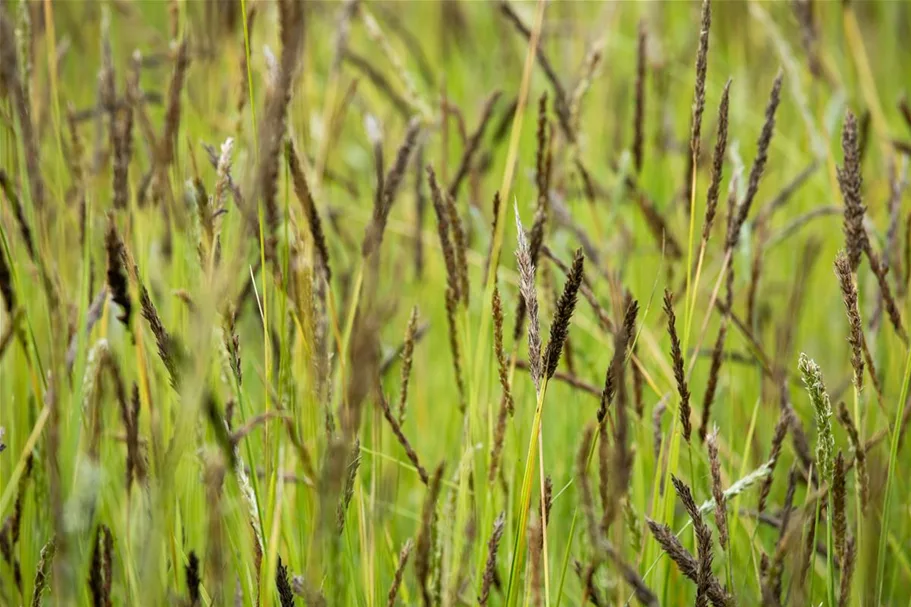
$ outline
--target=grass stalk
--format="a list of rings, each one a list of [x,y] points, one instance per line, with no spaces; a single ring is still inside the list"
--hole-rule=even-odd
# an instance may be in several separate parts
[[[901,395],[896,405],[895,420],[891,428],[890,445],[890,450],[882,514],[882,524],[877,552],[876,583],[876,604],[881,604],[885,579],[886,557],[886,546],[889,533],[889,526],[890,512],[894,489],[894,480],[897,463],[898,443],[899,442],[903,411],[908,398],[909,386],[911,382],[911,348],[907,352],[902,384]]]

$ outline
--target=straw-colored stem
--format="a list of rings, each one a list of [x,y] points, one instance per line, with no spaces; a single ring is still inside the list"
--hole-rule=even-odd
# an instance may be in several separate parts
[[[525,463],[520,504],[519,519],[515,537],[513,559],[507,589],[506,607],[513,607],[518,597],[518,580],[524,561],[525,555],[528,518],[536,460],[536,451],[539,446],[539,436],[544,402],[548,381],[546,377],[542,380],[541,389],[537,397],[537,402]]]

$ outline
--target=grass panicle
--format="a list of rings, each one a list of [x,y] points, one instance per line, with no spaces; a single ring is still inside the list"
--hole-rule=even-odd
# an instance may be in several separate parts
[[[392,411],[384,395],[380,392],[377,397],[377,403],[397,440],[405,451],[407,456],[415,467],[422,482],[426,485],[430,482],[430,478],[423,466],[420,463],[419,459],[410,442],[404,433],[398,421]]]
[[[691,167],[697,164],[700,151],[702,119],[705,106],[705,91],[709,45],[709,37],[711,26],[711,0],[703,0],[701,11],[701,20],[698,46],[695,65],[696,78],[691,113],[691,127],[689,145]],[[688,193],[690,188],[686,188]]]
[[[550,195],[551,155],[549,128],[547,120],[547,97],[546,93],[539,98],[537,132],[537,142],[535,162],[535,180],[537,191],[536,207],[531,229],[527,236],[529,242],[528,251],[531,264],[536,270],[539,266],[540,255],[544,244],[545,230],[549,214]],[[513,339],[518,340],[529,312],[527,300],[523,297],[517,302],[516,318],[513,334]]]
[[[424,239],[423,230],[425,210],[427,205],[427,200],[423,167],[425,166],[424,157],[424,145],[419,143],[414,155],[415,170],[414,175],[414,191],[415,207],[413,233],[414,247],[414,265],[416,278],[422,278],[424,270]]]
[[[844,203],[844,215],[843,228],[845,236],[845,245],[850,271],[854,274],[859,267],[864,250],[868,243],[866,230],[863,224],[866,209],[862,200],[862,177],[861,172],[857,121],[855,115],[849,110],[845,117],[842,133],[843,166],[837,168],[837,178]]]
[[[130,198],[129,183],[129,169],[133,152],[133,103],[126,103],[118,117],[116,112],[112,112],[112,124],[110,125],[113,155],[113,201],[115,209],[123,209],[127,207]],[[138,79],[139,75],[134,68],[129,77],[133,79]],[[130,93],[125,92],[126,97]]]
[[[488,543],[486,562],[482,578],[481,588],[478,598],[478,602],[481,607],[487,606],[489,600],[491,588],[497,576],[497,556],[501,539],[505,530],[505,512],[501,512],[494,521],[494,525]]]
[[[294,607],[295,603],[294,596],[290,581],[287,567],[283,563],[279,555],[277,565],[275,582],[279,597],[281,607]]]
[[[843,562],[846,548],[847,536],[846,489],[846,478],[845,461],[843,453],[840,449],[835,459],[833,476],[832,493],[832,509],[831,513],[833,524],[834,549],[839,562]]]
[[[410,158],[417,145],[418,139],[421,129],[421,122],[415,117],[409,123],[402,143],[398,149],[394,162],[382,179],[374,206],[372,218],[365,234],[361,250],[363,258],[370,257],[381,245],[391,209],[404,179]]]
[[[32,117],[31,104],[27,87],[26,74],[22,73],[16,46],[17,35],[8,9],[5,5],[0,8],[0,82],[7,93],[18,126],[19,136],[24,152],[24,157],[31,201],[35,209],[40,213],[45,210],[45,183],[39,155],[39,137]]]
[[[474,158],[479,150],[486,130],[489,124],[498,100],[502,95],[502,91],[494,91],[485,101],[477,127],[471,134],[465,144],[460,162],[452,181],[448,188],[448,194],[453,199],[457,199],[460,187],[472,168]]]
[[[0,187],[5,195],[9,204],[11,205],[22,240],[30,257],[33,261],[37,261],[38,256],[34,238],[32,228],[19,196],[9,175],[4,169],[0,168]]]
[[[633,124],[634,128],[632,150],[634,165],[637,174],[641,173],[644,161],[644,144],[645,136],[644,127],[646,107],[646,81],[647,59],[647,30],[645,21],[640,21],[638,26],[637,47],[634,117]]]
[[[432,202],[438,222],[438,233],[446,270],[448,288],[452,289],[456,300],[460,299],[459,292],[461,285],[455,248],[454,238],[451,233],[450,216],[446,201],[437,181],[436,172],[428,165],[426,171],[431,192]]]
[[[707,447],[709,456],[710,468],[712,480],[712,492],[715,504],[714,515],[720,543],[722,549],[729,550],[729,541],[726,504],[722,486],[721,473],[721,467],[718,450],[718,433],[717,428],[708,437]]]
[[[786,408],[782,408],[774,430],[769,457],[767,463],[770,471],[768,476],[763,482],[761,487],[757,510],[760,514],[764,512],[770,492],[774,476],[774,472],[781,454],[782,447],[789,428],[792,426],[792,414],[790,410]]]
[[[840,251],[835,261],[835,272],[838,279],[849,323],[849,334],[848,341],[851,346],[852,354],[851,361],[854,372],[854,385],[859,392],[863,389],[864,367],[864,357],[862,352],[864,347],[864,340],[863,327],[858,306],[858,292],[852,276],[850,260],[846,253]]]
[[[503,310],[498,288],[495,283],[492,299],[492,311],[494,319],[494,344],[498,367],[498,375],[501,388],[501,395],[491,449],[488,482],[492,485],[497,477],[506,431],[507,418],[514,415],[514,405],[511,390],[509,370],[503,345]]]
[[[404,577],[404,573],[412,550],[415,543],[409,538],[405,543],[400,551],[398,562],[392,582],[387,597],[387,607],[394,607],[398,593]]]
[[[467,306],[469,302],[469,284],[467,256],[468,243],[464,226],[455,204],[454,198],[445,193],[444,198],[450,226],[456,259],[456,269],[458,284],[458,297],[462,306]]]
[[[673,360],[674,375],[680,400],[679,409],[679,416],[684,439],[689,443],[692,429],[691,422],[690,394],[684,371],[684,364],[682,351],[676,327],[676,316],[674,310],[672,293],[666,289],[664,295],[664,311],[667,318],[667,329],[671,342],[671,356]]]
[[[625,362],[630,342],[634,337],[635,324],[638,313],[638,302],[634,300],[629,300],[624,317],[624,322],[619,331],[615,332],[614,343],[614,352],[609,366],[605,375],[605,383],[601,393],[599,409],[597,415],[597,421],[601,423],[613,401],[617,386],[621,380],[622,367]]]
[[[349,506],[354,494],[357,473],[359,469],[361,460],[361,453],[360,440],[356,437],[349,456],[348,461],[343,492],[337,508],[337,528],[340,535],[344,530],[346,516]]]
[[[180,126],[182,107],[181,99],[190,63],[189,39],[184,36],[176,49],[168,90],[163,132],[159,142],[160,146],[158,153],[159,170],[164,171],[170,166],[173,161],[178,143],[178,134]]]
[[[723,179],[723,172],[724,160],[727,147],[729,106],[731,79],[728,79],[724,87],[718,111],[718,123],[715,147],[713,154],[711,178],[707,194],[705,214],[701,239],[703,248],[709,239],[716,214],[721,184]]]
[[[0,295],[2,295],[5,307],[8,314],[12,316],[17,307],[17,299],[12,277],[11,269],[11,265],[8,263],[5,248],[0,247]]]
[[[401,356],[402,364],[400,376],[400,390],[398,404],[396,408],[397,420],[400,426],[405,424],[408,390],[413,362],[413,356],[415,344],[415,337],[417,330],[418,310],[417,306],[413,306],[406,329]]]
[[[856,565],[856,544],[854,538],[848,538],[845,549],[840,561],[841,566],[841,570],[838,607],[848,607],[851,603],[851,597],[853,576]]]
[[[50,567],[55,555],[56,547],[53,537],[41,549],[33,586],[34,590],[31,607],[40,607],[43,593],[48,587],[48,578],[50,574]]]
[[[832,408],[819,366],[811,359],[802,353],[799,360],[799,370],[812,404],[817,428],[817,441],[816,466],[822,476],[823,480],[830,483],[833,476],[834,451],[835,447],[831,424]]]
[[[329,250],[322,224],[322,220],[317,209],[299,157],[292,141],[289,139],[285,144],[285,154],[293,185],[295,195],[302,207],[307,221],[309,230],[320,265],[324,269],[326,281],[331,281],[332,275],[329,259]],[[221,178],[221,168],[218,174]]]
[[[544,374],[547,379],[552,378],[557,369],[564,344],[568,336],[570,322],[576,305],[578,292],[583,278],[584,266],[584,257],[580,248],[574,255],[572,268],[568,277],[562,293],[557,304],[555,313],[551,325],[549,340],[544,353]]]
[[[722,364],[724,361],[724,348],[727,332],[728,321],[725,315],[721,321],[717,337],[711,353],[711,361],[709,375],[703,400],[702,418],[699,430],[699,434],[700,442],[704,442],[706,438],[711,418],[711,410],[717,389]]]
[[[245,195],[249,208],[245,211],[249,229],[255,234],[260,233],[258,213],[261,203],[263,250],[266,258],[270,260],[274,257],[277,236],[276,231],[282,218],[277,201],[281,143],[286,135],[287,111],[293,94],[294,84],[303,55],[304,43],[305,17],[303,4],[292,0],[284,0],[278,3],[279,13],[279,37],[281,45],[281,57],[273,80],[267,88],[267,94],[257,129],[256,165],[249,195]]]
[[[191,607],[195,607],[201,604],[200,587],[201,581],[199,568],[200,564],[199,560],[194,551],[190,551],[187,564],[185,568],[185,578],[187,586],[187,599]]]
[[[659,523],[649,518],[645,518],[653,536],[667,556],[676,564],[680,572],[687,578],[698,585],[700,573],[700,562],[686,549],[670,527]],[[704,593],[713,606],[722,607],[729,604],[728,596],[718,580],[713,575],[708,582],[708,586]]]
[[[520,279],[520,292],[524,301],[528,317],[528,350],[529,368],[536,392],[540,392],[541,384],[543,377],[541,343],[538,309],[538,301],[535,280],[536,268],[532,259],[528,241],[516,206],[515,213],[518,243],[516,251],[516,256]]]
[[[709,587],[713,579],[712,570],[712,534],[696,504],[690,488],[680,479],[672,475],[672,482],[679,499],[692,520],[696,535],[698,560],[697,565],[697,594],[696,605],[707,605]]]
[[[433,603],[431,592],[431,580],[432,556],[431,551],[435,540],[437,516],[436,511],[437,504],[441,488],[444,465],[442,462],[435,470],[428,484],[421,517],[420,528],[416,544],[415,565],[415,571],[419,585],[420,591],[425,607],[430,607]]]
[[[864,251],[869,262],[871,270],[877,281],[884,306],[890,321],[896,333],[906,345],[909,343],[908,336],[904,327],[899,305],[892,293],[892,290],[886,275],[886,268],[880,260],[880,259],[873,251],[868,240]]]
[[[765,118],[757,145],[757,153],[750,171],[746,193],[740,202],[732,225],[728,233],[728,238],[725,249],[732,250],[738,245],[741,230],[748,216],[753,202],[758,191],[768,158],[768,153],[775,129],[776,113],[780,102],[783,74],[780,70],[774,81],[765,111]]]
[[[502,393],[503,402],[509,415],[514,415],[514,403],[512,398],[508,366],[506,352],[504,347],[503,330],[504,319],[503,314],[503,308],[498,286],[495,283],[492,299],[492,312],[494,320],[494,340],[495,356],[497,361],[498,373],[498,377]]]
[[[133,305],[129,287],[128,272],[128,260],[126,250],[116,226],[113,215],[109,219],[105,239],[105,245],[107,257],[107,283],[110,289],[113,301],[120,306],[121,312],[118,316],[118,320],[130,330]]]

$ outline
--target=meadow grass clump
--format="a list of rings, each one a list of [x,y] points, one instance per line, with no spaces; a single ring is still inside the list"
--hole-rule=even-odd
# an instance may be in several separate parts
[[[0,2],[0,605],[362,606],[777,605],[903,605],[911,600],[908,455],[911,364],[906,325],[911,281],[911,214],[907,195],[911,114],[902,86],[911,73],[903,43],[909,9],[901,3],[711,3],[426,3],[175,0],[167,2]]]

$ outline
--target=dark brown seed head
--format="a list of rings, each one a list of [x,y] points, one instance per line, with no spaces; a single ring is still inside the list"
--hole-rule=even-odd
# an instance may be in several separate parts
[[[265,222],[266,252],[268,258],[273,257],[276,240],[276,231],[281,220],[281,214],[277,200],[281,145],[286,134],[287,110],[293,91],[293,86],[303,54],[304,38],[304,7],[302,3],[286,1],[278,3],[280,38],[282,52],[275,79],[268,91],[258,134],[257,151],[257,163],[252,184],[252,194],[246,197],[248,207],[246,211],[248,226],[257,231],[256,210],[259,204],[263,205]]]
[[[715,519],[718,530],[720,544],[724,550],[728,550],[728,531],[726,507],[726,501],[723,491],[717,442],[717,429],[713,433],[709,435],[707,444],[709,456],[712,481],[712,492],[715,503]]]
[[[847,538],[845,549],[840,561],[841,569],[841,574],[838,607],[846,607],[850,605],[851,589],[854,571],[856,563],[856,546],[854,537]]]
[[[651,519],[647,518],[647,523],[652,534],[665,552],[675,563],[683,575],[700,586],[700,567],[703,563],[695,558],[684,547],[671,528],[666,525],[660,524]],[[709,575],[706,588],[698,594],[705,595],[711,604],[717,607],[724,607],[730,603],[730,597],[715,576]]]
[[[683,575],[693,581],[697,580],[698,565],[697,561],[686,549],[669,526],[659,523],[647,517],[646,522],[653,536],[664,551],[678,567]]]
[[[446,194],[444,196],[452,234],[452,240],[455,247],[457,277],[459,284],[458,294],[462,303],[467,306],[469,299],[469,287],[467,253],[468,244],[466,235],[461,218],[456,207],[454,199],[450,195]]]
[[[602,390],[601,399],[597,417],[599,423],[603,420],[611,403],[612,403],[617,386],[622,379],[621,375],[623,365],[625,361],[630,342],[634,339],[636,318],[638,313],[638,302],[630,298],[627,303],[623,326],[615,333],[614,344],[614,352],[605,377],[605,384]]]
[[[285,145],[285,153],[296,197],[302,206],[307,219],[309,230],[318,255],[320,264],[324,269],[327,281],[331,280],[331,271],[329,260],[328,247],[322,227],[322,221],[314,201],[302,167],[294,145],[289,138]]]
[[[723,356],[727,330],[727,317],[725,316],[722,320],[712,353],[710,370],[703,401],[702,419],[699,430],[700,441],[704,442],[706,438],[711,417],[711,409],[717,388],[721,368],[724,358]]]
[[[539,198],[542,194],[542,185],[546,186],[548,177],[547,172],[548,168],[547,163],[548,133],[547,106],[547,93],[543,92],[539,99],[536,136],[537,140],[536,157],[536,183],[539,190],[538,192]]]
[[[36,260],[37,254],[31,228],[20,199],[13,184],[5,170],[0,169],[0,186],[8,201],[11,206],[18,225],[21,237],[32,260]]]
[[[861,260],[862,253],[867,244],[867,235],[863,225],[863,221],[866,209],[862,201],[862,178],[860,164],[857,121],[855,115],[849,110],[846,115],[842,133],[843,166],[837,168],[837,176],[844,203],[844,217],[843,226],[847,256],[851,272],[856,272]]]
[[[377,399],[377,403],[394,434],[411,462],[415,467],[422,482],[426,485],[430,479],[425,469],[421,464],[417,455],[392,412],[386,399],[382,392],[378,390]]]
[[[494,321],[494,339],[495,353],[497,361],[499,379],[508,412],[512,416],[514,408],[510,384],[508,364],[506,358],[503,339],[503,312],[502,303],[497,285],[495,285],[492,300],[492,310]]]
[[[399,562],[395,572],[394,579],[389,591],[387,598],[387,607],[394,607],[398,590],[401,585],[404,575],[405,568],[414,545],[413,541],[409,538],[405,543],[402,548],[399,555]]]
[[[578,291],[582,281],[584,268],[584,257],[580,248],[575,252],[572,268],[565,284],[563,292],[557,304],[555,315],[550,330],[550,339],[544,353],[545,376],[549,379],[553,376],[557,368],[564,343],[568,335],[570,322],[577,300]]]
[[[182,366],[186,358],[186,353],[180,341],[166,330],[155,306],[151,299],[145,286],[140,283],[140,306],[142,315],[146,320],[155,338],[159,356],[164,364],[169,374],[171,384],[175,389],[179,388],[181,378]]]
[[[711,532],[705,522],[689,488],[682,480],[672,475],[672,481],[678,497],[692,520],[697,540],[697,548],[698,558],[696,582],[697,586],[697,605],[708,605],[710,587],[714,578],[711,569],[713,556],[712,551],[712,539]]]
[[[447,283],[455,292],[457,300],[461,282],[450,224],[450,216],[444,195],[438,184],[436,175],[431,166],[426,167],[433,206],[438,222],[438,232],[447,273]]]
[[[465,388],[462,364],[461,343],[459,337],[457,322],[458,298],[456,290],[449,286],[446,290],[446,299],[445,303],[448,329],[450,350],[452,357],[453,366],[458,393],[460,410],[464,411],[465,407]]]
[[[487,558],[482,580],[481,590],[478,599],[480,607],[486,606],[489,599],[490,589],[496,576],[496,566],[498,547],[505,529],[505,513],[501,511],[494,523],[494,527],[488,542],[488,547]]]
[[[395,160],[382,180],[381,195],[377,197],[374,207],[372,220],[367,229],[362,246],[362,254],[366,258],[379,248],[382,242],[388,217],[400,186],[403,181],[411,154],[416,147],[421,128],[420,122],[417,118],[410,120],[404,139],[397,152]]]
[[[112,141],[114,153],[113,174],[113,203],[115,209],[124,209],[128,206],[129,198],[129,167],[132,154],[132,106],[128,104],[123,110],[119,122],[112,125]]]
[[[730,250],[735,248],[739,240],[740,231],[748,216],[753,201],[758,191],[760,181],[763,175],[768,156],[769,147],[774,133],[775,117],[780,100],[783,73],[779,71],[773,85],[765,112],[765,119],[757,145],[757,154],[750,172],[747,190],[743,200],[740,204],[733,224],[728,234],[728,241],[725,248]]]
[[[93,607],[103,607],[104,603],[103,590],[102,558],[99,546],[100,527],[96,532],[92,545],[91,561],[88,578],[88,583]]]
[[[718,129],[714,151],[711,179],[707,195],[707,201],[702,236],[702,242],[707,244],[716,213],[723,173],[724,156],[726,151],[727,140],[729,105],[729,96],[731,79],[728,79],[723,90],[718,112]]]
[[[16,43],[18,37],[5,5],[0,5],[0,83],[8,94],[18,122],[20,139],[24,150],[26,170],[29,181],[31,200],[35,209],[40,212],[44,210],[45,202],[45,186],[41,170],[39,154],[39,142],[31,114],[27,80],[22,72],[18,63]]]
[[[13,284],[10,266],[7,261],[6,252],[5,247],[0,247],[0,293],[3,297],[7,312],[11,316],[16,308],[17,302],[15,291]]]
[[[406,330],[401,356],[402,364],[400,378],[400,392],[397,410],[398,421],[400,425],[405,423],[407,398],[413,360],[413,356],[415,341],[415,337],[417,330],[418,308],[414,306],[411,313]]]
[[[127,259],[125,249],[116,227],[113,216],[110,215],[105,238],[105,244],[107,256],[107,279],[108,285],[111,290],[113,300],[121,307],[122,311],[118,318],[129,330],[130,326],[132,305],[127,274]]]
[[[645,136],[644,127],[646,96],[646,68],[647,32],[645,22],[640,20],[638,28],[637,63],[635,89],[634,124],[634,136],[632,148],[635,168],[637,174],[641,172],[644,159],[644,142]]]
[[[690,407],[690,396],[684,372],[684,364],[680,341],[676,329],[676,318],[673,306],[673,294],[666,288],[664,296],[664,311],[668,319],[667,330],[671,340],[671,353],[673,361],[674,374],[681,402],[679,411],[684,439],[689,443],[691,434]]]
[[[787,431],[791,424],[791,416],[790,409],[782,408],[778,421],[775,428],[768,461],[768,465],[770,469],[769,475],[764,480],[760,490],[760,495],[758,508],[758,512],[762,513],[765,509],[766,502],[771,488],[774,472]]]
[[[356,477],[361,460],[361,455],[359,438],[356,437],[349,458],[343,494],[339,502],[337,509],[337,529],[340,535],[344,529],[345,519],[349,505],[354,493]]]
[[[692,121],[690,139],[690,150],[692,159],[698,160],[701,132],[702,116],[705,104],[705,89],[707,66],[707,58],[709,47],[709,36],[711,24],[711,8],[709,0],[703,0],[701,14],[700,36],[695,65],[696,76],[692,109]]]
[[[444,465],[442,462],[436,469],[429,484],[423,507],[420,528],[416,544],[415,571],[425,605],[428,606],[432,604],[430,585],[431,563],[434,531],[436,524],[436,507],[440,492]]]
[[[472,168],[472,162],[477,152],[481,146],[481,142],[491,118],[497,102],[501,95],[501,91],[496,91],[489,96],[485,102],[478,125],[465,143],[464,151],[454,178],[448,189],[449,196],[456,200],[461,184]]]
[[[279,555],[276,573],[276,586],[280,599],[281,607],[294,607],[294,594],[291,586],[287,568],[283,563]]]
[[[835,465],[832,488],[832,517],[835,552],[839,560],[843,560],[846,543],[847,528],[846,513],[846,477],[844,454],[839,450],[838,454],[835,459]]]
[[[171,164],[176,148],[181,116],[181,97],[190,61],[188,39],[184,36],[177,50],[169,87],[163,136],[160,141],[159,160],[160,164],[159,168],[162,170]]]
[[[858,306],[858,294],[853,278],[849,257],[843,252],[839,252],[835,261],[835,272],[838,279],[850,327],[848,340],[852,349],[852,366],[854,370],[854,384],[858,391],[862,390],[864,374],[864,360],[862,352],[864,338],[863,329]]]
[[[190,551],[188,558],[188,563],[185,569],[185,574],[188,592],[188,598],[190,606],[194,607],[200,604],[200,581],[199,560],[194,551]]]

